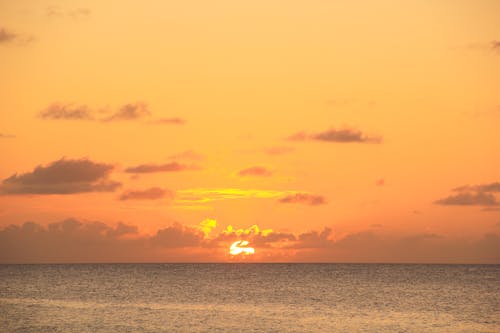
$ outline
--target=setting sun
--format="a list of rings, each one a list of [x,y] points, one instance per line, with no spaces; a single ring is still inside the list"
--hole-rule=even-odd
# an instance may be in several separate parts
[[[255,249],[251,247],[247,247],[248,243],[250,242],[244,240],[240,240],[235,242],[230,246],[230,251],[229,249],[230,254],[235,256],[240,254],[247,255],[252,255],[255,253]]]

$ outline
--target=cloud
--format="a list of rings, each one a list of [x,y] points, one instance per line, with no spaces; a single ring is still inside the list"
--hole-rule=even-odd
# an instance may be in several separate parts
[[[265,149],[264,151],[269,155],[280,155],[290,153],[294,151],[294,148],[292,147],[282,146],[278,146],[276,147],[270,147]]]
[[[382,178],[381,178],[377,180],[375,184],[377,186],[384,186],[385,184],[385,180]]]
[[[177,198],[176,202],[183,204],[194,204],[225,200],[244,199],[269,199],[297,193],[296,191],[288,191],[266,190],[250,189],[228,188],[197,188],[193,189],[177,190]]]
[[[180,224],[175,224],[166,228],[158,230],[155,236],[151,239],[153,243],[158,246],[169,248],[176,248],[189,247],[200,246],[204,237],[204,233],[199,230],[192,228],[186,227]]]
[[[494,52],[496,52],[500,53],[500,41],[496,40],[492,40],[490,44],[491,48]]]
[[[475,185],[472,186],[468,185],[462,186],[452,189],[453,192],[458,192],[457,194],[453,194],[445,198],[435,201],[434,204],[445,205],[468,206],[500,206],[500,202],[498,201],[493,193],[500,192],[500,182],[492,182],[494,183]]]
[[[17,43],[18,44],[26,44],[31,42],[35,40],[33,36],[26,36],[15,33],[10,31],[3,27],[1,28],[0,29],[0,45],[3,44]]]
[[[126,191],[120,195],[119,200],[156,200],[164,198],[171,199],[173,198],[173,194],[171,191],[157,187],[152,187],[145,190],[130,190]]]
[[[147,173],[168,172],[177,172],[191,170],[198,170],[199,168],[198,166],[179,163],[177,162],[170,162],[172,163],[160,164],[143,164],[132,167],[126,168],[124,172],[131,173]]]
[[[74,106],[70,104],[65,104],[53,103],[39,113],[39,117],[43,119],[62,120],[93,120],[95,119],[88,107],[85,105],[78,106]]]
[[[237,174],[244,177],[247,176],[266,177],[268,177],[272,175],[274,171],[269,170],[264,167],[258,166],[255,166],[247,168],[240,170]]]
[[[361,130],[347,128],[341,129],[336,129],[332,128],[323,132],[309,134],[311,133],[299,132],[289,137],[288,136],[288,140],[295,141],[309,141],[311,140],[327,142],[346,143],[382,143],[382,137],[372,136],[368,136],[360,131]]]
[[[129,262],[192,261],[200,261],[200,257],[195,257],[181,250],[187,247],[199,247],[203,238],[203,232],[177,224],[158,230],[154,235],[144,235],[139,233],[137,226],[119,223],[114,227],[100,222],[88,222],[84,223],[75,219],[67,219],[60,222],[53,223],[45,226],[32,222],[27,222],[20,226],[10,225],[0,230],[0,263],[33,263],[37,262],[56,263],[81,262]]]
[[[58,6],[48,6],[46,9],[46,14],[47,16],[52,18],[61,17],[70,17],[74,19],[85,18],[89,17],[91,14],[91,10],[87,8],[81,8],[71,9],[65,10]]]
[[[314,195],[306,193],[296,193],[294,194],[288,195],[284,197],[279,199],[278,202],[282,203],[303,204],[314,206],[326,204],[327,203],[326,198],[320,195]]]
[[[5,29],[6,28],[0,28],[0,43],[6,43],[15,41],[18,37],[18,35]]]
[[[150,116],[151,114],[147,107],[146,103],[139,102],[135,102],[137,103],[132,103],[126,104],[119,108],[115,113],[108,117],[103,119],[103,120],[108,122],[113,121],[135,120]]]
[[[98,115],[108,112],[106,109],[93,109],[85,105],[75,105],[71,103],[61,103],[55,102],[50,105],[38,113],[38,117],[45,120],[71,120],[76,121],[80,120],[108,122],[125,121],[133,121],[140,120],[151,115],[146,104],[142,102],[129,103],[121,106],[109,116],[103,117],[98,117]]]
[[[494,183],[475,185],[471,186],[469,185],[461,186],[453,189],[452,191],[459,192],[468,191],[489,192],[500,192],[500,182],[492,182]]]
[[[200,161],[204,159],[204,157],[203,155],[191,150],[187,150],[189,151],[185,151],[172,155],[171,155],[167,158],[170,160],[174,159],[175,160],[187,160]]]
[[[236,240],[247,240],[250,246],[255,248],[255,257],[257,261],[322,262],[374,262],[457,263],[500,263],[500,235],[493,233],[488,233],[477,239],[452,238],[432,233],[421,233],[397,235],[388,235],[367,231],[346,234],[339,237],[329,227],[296,234],[275,231],[271,229],[261,229],[255,224],[243,230],[229,226],[222,231],[210,237],[217,225],[215,220],[207,219],[194,228],[175,223],[159,229],[151,235],[141,234],[137,226],[122,223],[112,226],[99,222],[84,222],[74,219],[67,219],[47,226],[32,222],[27,222],[22,225],[10,225],[0,229],[0,263],[77,262],[217,262],[227,260],[229,247]]]
[[[171,118],[161,118],[154,121],[152,121],[152,123],[157,124],[176,125],[184,125],[186,122],[186,120],[181,118],[175,117]]]
[[[118,182],[107,179],[114,167],[110,164],[98,163],[92,161],[88,159],[67,159],[63,158],[45,166],[39,165],[31,172],[20,174],[15,174],[10,177],[3,180],[0,186],[0,193],[5,194],[69,194],[89,192],[112,192],[122,185]]]
[[[8,134],[0,133],[0,138],[14,138],[17,136],[10,134]]]

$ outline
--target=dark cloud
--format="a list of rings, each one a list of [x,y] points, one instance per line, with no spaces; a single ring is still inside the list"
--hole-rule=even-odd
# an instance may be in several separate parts
[[[31,172],[20,174],[15,174],[10,177],[3,180],[0,186],[0,193],[5,194],[68,194],[88,192],[110,192],[115,190],[122,185],[107,178],[114,168],[111,164],[97,163],[87,159],[66,159],[64,158],[53,162],[45,166],[39,165]]]
[[[321,232],[316,231],[312,231],[304,233],[299,234],[297,238],[297,242],[290,247],[294,248],[320,248],[331,247],[334,243],[330,238],[332,235],[332,228],[324,228]]]
[[[496,234],[485,234],[482,239],[468,241],[461,239],[448,238],[440,235],[426,233],[403,236],[384,236],[371,232],[361,232],[347,235],[335,241],[324,241],[324,246],[315,250],[301,251],[296,254],[295,261],[343,262],[352,262],[423,263],[500,263],[500,236]],[[295,247],[302,248],[305,244],[297,243]]]
[[[151,238],[152,241],[155,245],[168,248],[177,248],[188,247],[201,246],[204,236],[203,232],[199,230],[191,228],[186,227],[180,224],[175,224],[171,226],[157,231],[156,235]]]
[[[203,235],[197,230],[184,227],[178,224],[160,230],[153,236],[139,235],[137,226],[120,223],[115,227],[109,226],[101,222],[90,222],[86,223],[73,219],[67,219],[60,222],[50,224],[46,227],[32,222],[26,222],[22,226],[10,225],[0,230],[0,263],[23,263],[46,262],[60,263],[71,262],[146,262],[167,260],[172,261],[181,261],[187,258],[186,254],[175,249],[195,246],[199,245]]]
[[[294,193],[296,194],[291,194],[279,199],[278,202],[282,203],[303,204],[314,206],[326,204],[327,202],[325,197],[320,195],[315,195],[304,193]]]
[[[15,41],[18,37],[18,35],[5,29],[6,28],[0,28],[0,43],[6,43]]]
[[[153,123],[158,124],[165,124],[170,125],[168,124],[175,125],[182,125],[186,123],[186,120],[181,118],[175,117],[171,118],[161,118],[157,120],[153,121]]]
[[[283,146],[279,146],[277,147],[273,147],[267,148],[264,150],[267,154],[272,155],[280,155],[290,153],[294,151],[294,148],[292,147]]]
[[[195,170],[200,168],[195,165],[189,165],[176,162],[170,162],[172,163],[160,164],[143,164],[132,167],[126,168],[124,172],[131,173],[146,173],[167,172],[176,172],[190,170]]]
[[[252,167],[246,168],[242,170],[240,170],[237,174],[240,176],[249,176],[264,177],[268,177],[272,175],[273,173],[272,171],[260,166],[254,166]]]
[[[299,132],[289,137],[288,136],[288,140],[295,141],[306,141],[311,140],[328,142],[347,143],[382,143],[382,137],[369,136],[356,129],[351,129],[347,128],[343,129],[333,129],[333,128],[323,132],[313,133]]]
[[[64,120],[94,120],[92,113],[86,105],[76,106],[69,104],[65,104],[53,103],[45,109],[40,112],[39,117],[43,119]]]
[[[132,103],[126,104],[119,108],[115,113],[108,117],[102,120],[107,121],[116,121],[131,120],[135,120],[150,116],[151,114],[147,107],[146,103],[139,102],[135,102],[137,103]]]
[[[493,182],[493,183],[474,185],[468,185],[462,186],[452,189],[453,192],[458,192],[457,194],[453,194],[445,198],[435,201],[434,204],[445,205],[470,206],[500,206],[500,202],[498,201],[493,193],[500,192],[500,182]]]
[[[436,204],[443,205],[473,206],[494,206],[500,204],[496,200],[495,196],[489,193],[480,192],[474,193],[470,193],[461,193],[454,195],[449,196],[445,198],[435,201]]]
[[[171,191],[157,187],[153,187],[145,190],[132,190],[126,191],[120,195],[119,200],[156,200],[164,198],[171,199],[173,198],[173,194]]]
[[[191,150],[187,150],[189,151],[184,151],[177,154],[172,155],[167,158],[170,159],[178,160],[176,159],[183,160],[187,160],[200,161],[204,159],[204,157],[203,155]]]
[[[489,192],[500,192],[500,182],[492,182],[494,183],[475,185],[471,185],[473,186],[467,185],[459,187],[453,189],[453,191],[458,192],[468,191]]]
[[[6,44],[15,43],[19,45],[20,44],[26,44],[31,42],[35,40],[33,36],[21,35],[8,30],[6,28],[2,27],[1,29],[0,27],[0,44]]]

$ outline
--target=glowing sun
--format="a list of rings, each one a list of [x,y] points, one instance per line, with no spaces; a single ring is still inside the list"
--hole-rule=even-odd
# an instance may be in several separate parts
[[[241,255],[239,254],[247,255],[251,255],[255,253],[255,252],[254,248],[246,246],[250,243],[249,242],[244,240],[241,240],[234,242],[230,247],[229,251],[231,255]]]

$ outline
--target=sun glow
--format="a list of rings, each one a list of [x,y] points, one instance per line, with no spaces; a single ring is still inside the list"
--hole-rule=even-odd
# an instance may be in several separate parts
[[[253,255],[255,252],[254,248],[246,246],[250,243],[249,242],[244,240],[240,240],[235,242],[230,246],[230,251],[229,249],[230,254],[235,256],[240,254],[245,255]]]

